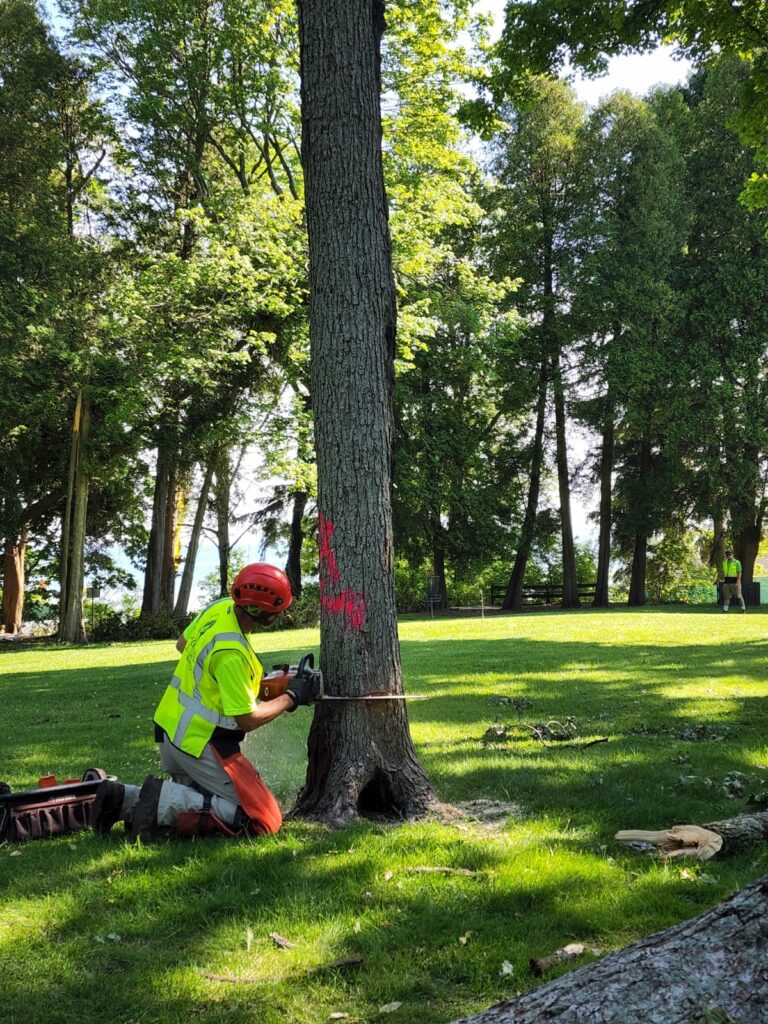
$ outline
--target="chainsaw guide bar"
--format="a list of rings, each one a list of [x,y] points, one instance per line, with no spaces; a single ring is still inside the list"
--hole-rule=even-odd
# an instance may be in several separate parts
[[[314,703],[320,703],[326,701],[372,701],[377,700],[381,701],[396,700],[425,700],[430,698],[426,695],[405,695],[377,694],[354,696],[334,696],[322,694]]]

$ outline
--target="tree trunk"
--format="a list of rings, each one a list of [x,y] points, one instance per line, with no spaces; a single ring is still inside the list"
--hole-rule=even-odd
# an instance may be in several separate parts
[[[229,522],[230,516],[230,502],[232,479],[230,460],[230,454],[228,448],[222,446],[217,463],[215,474],[214,498],[216,521],[219,568],[219,588],[221,597],[227,596],[229,589],[229,570],[230,548]]]
[[[438,600],[431,602],[433,606],[442,609],[447,609],[448,605],[445,562],[445,549],[440,545],[436,543],[433,553],[433,560],[434,574],[438,580],[436,595]]]
[[[156,614],[161,611],[164,592],[165,551],[168,536],[167,521],[170,494],[174,475],[174,460],[170,451],[162,444],[158,447],[152,518],[148,547],[141,615]]]
[[[609,603],[612,509],[612,481],[614,454],[614,428],[613,411],[609,404],[609,408],[604,421],[602,445],[599,472],[600,492],[598,557],[596,587],[593,607],[608,607]]]
[[[297,598],[302,594],[302,579],[301,556],[304,538],[303,523],[304,515],[308,499],[307,493],[303,491],[295,491],[293,495],[288,554],[285,569],[286,574],[290,582],[293,596]]]
[[[208,497],[214,470],[212,461],[206,469],[201,489],[191,533],[189,539],[179,591],[173,613],[176,619],[184,619],[188,612],[188,608],[194,576],[195,564],[206,513]]]
[[[739,531],[734,534],[734,555],[742,563],[742,584],[749,584],[753,582],[754,574],[754,567],[762,537],[762,516],[758,523],[753,522],[745,524]]]
[[[643,533],[635,534],[628,602],[628,606],[642,606],[646,604],[645,589],[647,558],[647,535]]]
[[[540,371],[535,430],[532,449],[527,503],[515,560],[505,596],[502,605],[502,610],[522,611],[522,590],[527,564],[534,540],[540,490],[541,473],[543,461],[543,439],[545,419],[548,378],[545,362]]]
[[[556,456],[560,505],[563,581],[563,608],[579,607],[578,587],[571,510],[567,444],[567,424],[564,391],[559,349],[553,357],[552,371],[556,434]]]
[[[187,499],[179,477],[178,465],[174,462],[170,467],[165,512],[160,593],[160,609],[169,615],[173,615],[175,584],[180,558],[181,524]]]
[[[394,364],[396,319],[394,287],[381,155],[380,51],[384,6],[380,0],[298,0],[301,59],[302,149],[305,178],[310,265],[311,381],[317,447],[322,667],[330,694],[403,693],[397,630],[391,500]],[[412,746],[405,702],[322,702],[316,709],[308,741],[308,771],[296,811],[338,825],[360,815],[413,816],[426,810],[434,794]]]
[[[720,571],[724,560],[726,543],[725,532],[725,525],[724,516],[715,514],[713,517],[713,540],[708,563],[711,567]]]
[[[628,606],[643,606],[645,603],[648,533],[640,526],[635,532],[634,545],[628,601]],[[650,442],[643,440],[640,447],[639,474],[639,491],[641,495],[649,485],[652,453]]]
[[[77,400],[73,426],[67,499],[63,523],[61,552],[59,626],[58,639],[62,642],[84,643],[87,639],[83,613],[84,558],[89,482],[86,466],[86,454],[91,418],[91,401],[81,393]]]
[[[16,541],[6,540],[4,548],[3,570],[2,617],[5,634],[16,634],[21,627],[23,619],[25,576],[25,559],[28,536],[27,526],[23,526]]]
[[[527,994],[495,1006],[462,1022],[466,1024],[619,1024],[641,1021],[645,1024],[687,1024],[711,1022],[753,1024],[768,1019],[768,972],[765,958],[768,941],[768,876],[750,885],[699,917],[651,936],[566,975]]]

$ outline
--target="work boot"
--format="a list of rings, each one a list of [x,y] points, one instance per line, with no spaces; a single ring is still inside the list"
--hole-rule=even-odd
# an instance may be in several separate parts
[[[142,785],[137,802],[132,812],[132,819],[130,823],[130,835],[133,842],[140,838],[144,842],[151,838],[158,830],[158,823],[157,819],[159,800],[163,781],[152,776],[148,776]]]
[[[109,832],[114,824],[120,819],[125,793],[125,785],[113,780],[103,780],[96,790],[96,795],[90,811],[90,824],[93,830],[105,834]]]

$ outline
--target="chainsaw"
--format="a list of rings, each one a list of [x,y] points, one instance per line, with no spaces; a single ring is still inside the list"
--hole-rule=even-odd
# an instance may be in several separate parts
[[[401,700],[423,700],[428,698],[423,695],[412,695],[377,693],[355,696],[338,696],[326,694],[324,690],[322,671],[314,668],[314,653],[308,653],[302,657],[297,666],[291,666],[287,664],[273,665],[271,672],[263,676],[259,689],[259,700],[268,701],[284,694],[294,680],[307,678],[312,681],[313,701],[317,703],[324,701],[378,701]]]

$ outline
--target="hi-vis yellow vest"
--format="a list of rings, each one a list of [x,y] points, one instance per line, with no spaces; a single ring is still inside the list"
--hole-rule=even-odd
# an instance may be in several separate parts
[[[192,630],[172,678],[155,712],[154,720],[165,732],[175,746],[198,758],[217,727],[237,730],[237,724],[233,718],[224,715],[219,686],[210,671],[210,658],[216,652],[235,649],[244,655],[253,693],[257,694],[263,670],[260,662],[238,624],[231,599],[225,598],[204,609],[192,623]]]

